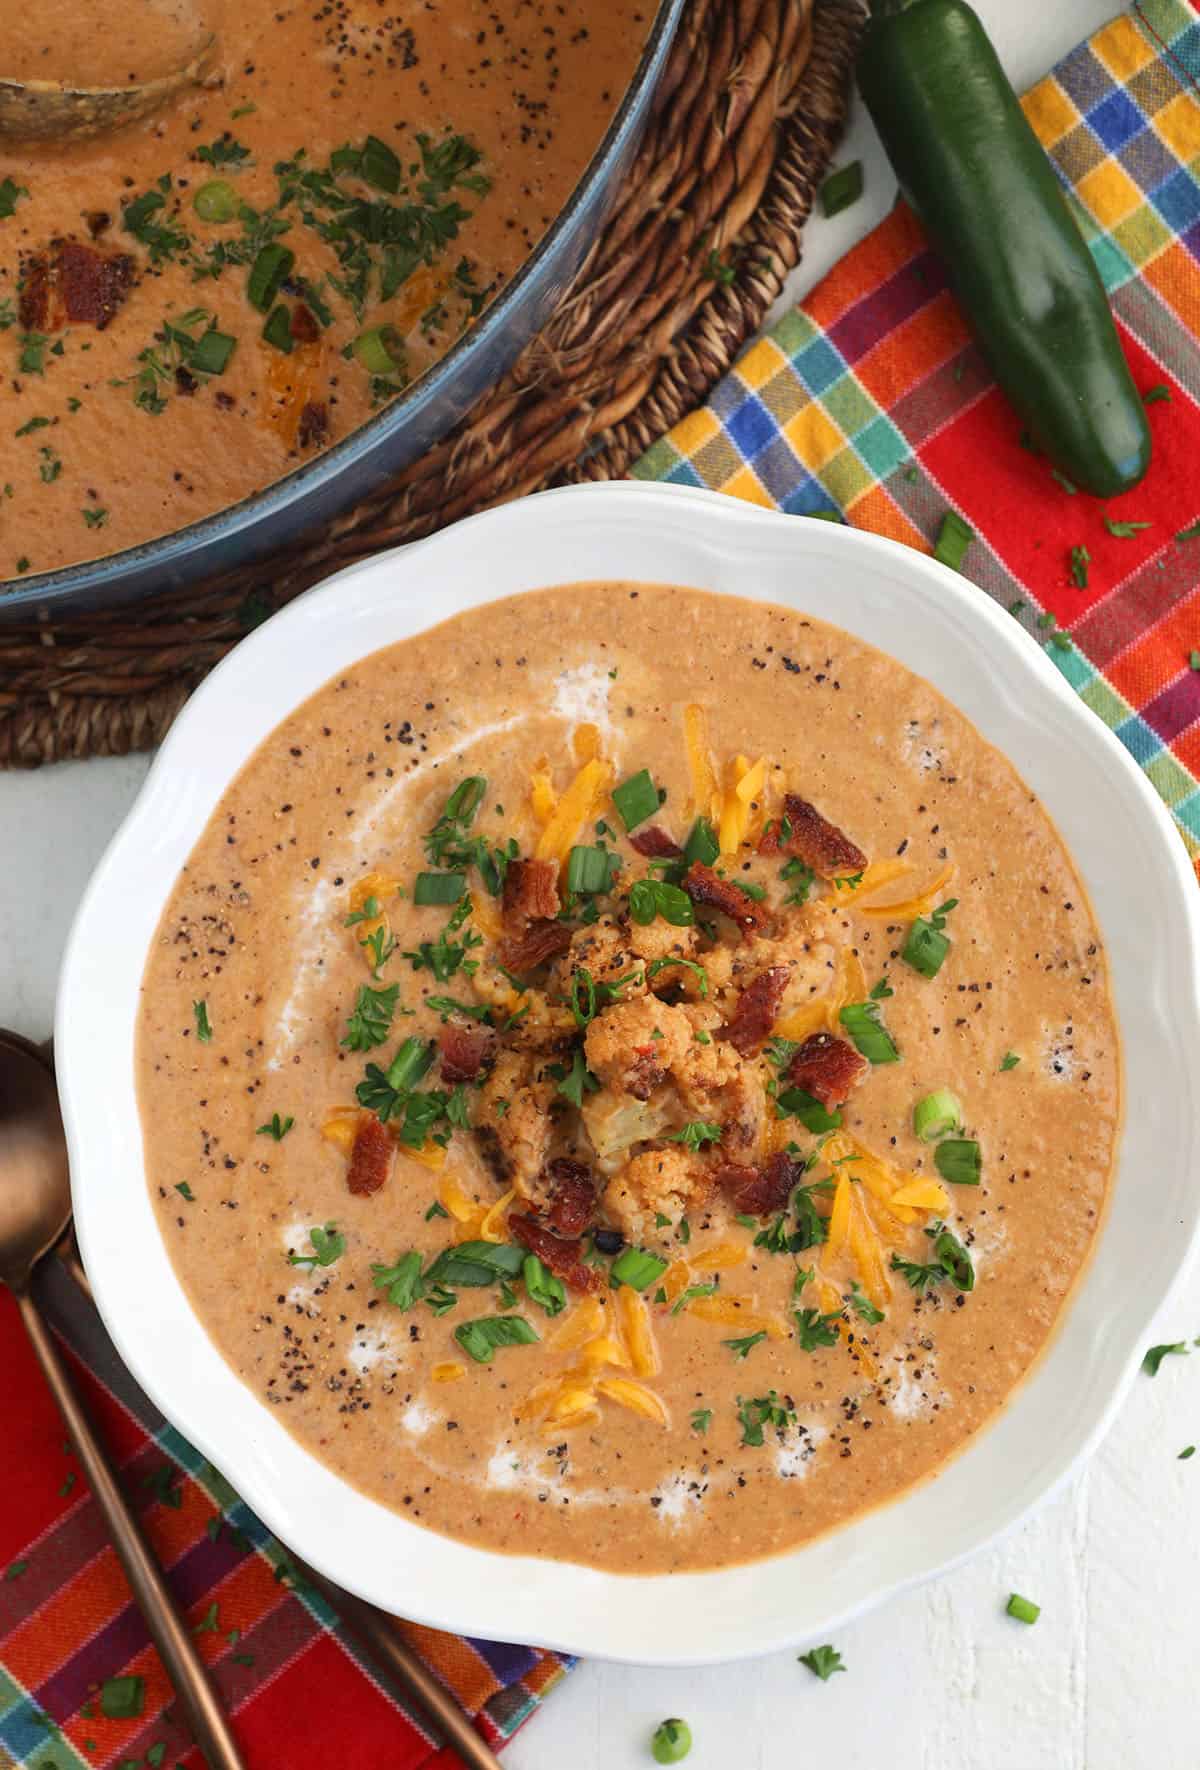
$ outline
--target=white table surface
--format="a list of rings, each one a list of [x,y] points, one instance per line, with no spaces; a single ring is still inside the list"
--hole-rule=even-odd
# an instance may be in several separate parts
[[[787,1652],[748,1665],[674,1673],[590,1663],[577,1669],[505,1755],[513,1770],[631,1770],[651,1763],[646,1741],[658,1719],[686,1716],[696,1738],[688,1770],[794,1770],[811,1763],[855,1770],[1086,1770],[1122,1770],[1135,1757],[1154,1770],[1195,1770],[1200,1761],[1197,1643],[1200,1638],[1200,1458],[1179,1462],[1178,1451],[1200,1437],[1200,1349],[1191,1362],[1168,1358],[1155,1382],[1140,1377],[1113,1431],[1087,1471],[1005,1543],[949,1576],[890,1603],[837,1635],[847,1671],[823,1685]],[[0,775],[0,1021],[39,1038],[50,1030],[59,957],[69,922],[90,871],[145,775],[146,758],[63,765],[29,775]],[[1116,9],[1115,0],[975,0],[1018,87],[1029,84]],[[867,195],[833,223],[813,222],[790,296],[804,292],[891,204],[895,189],[870,126],[859,111],[837,160],[864,159]],[[1174,1341],[1200,1332],[1200,1279],[1194,1276],[1188,1292],[1164,1314],[1154,1339]],[[1042,1603],[1041,1622],[1027,1629],[1002,1615],[1007,1594],[1015,1589]]]

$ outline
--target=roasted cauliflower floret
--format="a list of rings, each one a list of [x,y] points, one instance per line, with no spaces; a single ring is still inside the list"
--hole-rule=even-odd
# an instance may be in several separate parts
[[[644,1101],[684,1060],[688,1048],[693,1042],[692,1028],[683,1009],[660,1002],[650,995],[616,1003],[595,1018],[587,1028],[585,1050],[588,1067],[604,1085]]]
[[[609,1183],[604,1195],[604,1209],[631,1242],[642,1243],[656,1239],[661,1233],[656,1224],[657,1215],[666,1215],[673,1223],[703,1201],[710,1185],[707,1166],[691,1153],[678,1147],[643,1152],[629,1161]]]
[[[620,1000],[645,993],[644,967],[630,940],[629,931],[611,918],[605,917],[594,924],[575,930],[568,950],[556,964],[552,977],[552,992],[565,997],[569,995],[574,974],[580,969],[586,969],[596,985],[614,986],[620,984]]]
[[[657,918],[648,924],[630,923],[628,933],[629,945],[638,960],[648,967],[659,960],[678,959],[704,963],[699,948],[699,934],[694,926],[678,927]],[[657,992],[674,987],[689,993],[698,989],[698,981],[685,965],[663,967],[649,982],[649,987]]]
[[[556,1095],[553,1079],[543,1074],[540,1063],[528,1054],[505,1049],[498,1054],[491,1074],[480,1091],[474,1131],[481,1153],[498,1180],[515,1188],[524,1198],[536,1198],[538,1178],[547,1164],[552,1128],[551,1109]]]

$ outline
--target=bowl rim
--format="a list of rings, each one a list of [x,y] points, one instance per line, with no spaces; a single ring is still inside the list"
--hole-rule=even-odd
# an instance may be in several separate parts
[[[809,1640],[981,1550],[1057,1490],[1101,1440],[1134,1377],[1152,1317],[1180,1283],[1200,1239],[1200,1087],[1185,1059],[1200,1037],[1200,904],[1190,863],[1165,807],[1128,753],[1079,698],[1032,638],[977,587],[926,556],[864,531],[788,517],[695,488],[619,482],[553,490],[470,518],[428,539],[346,568],[258,628],[216,668],[184,708],[88,886],[68,939],[56,1010],[56,1050],[81,1249],[101,1314],[121,1356],[153,1402],[228,1478],[273,1532],[322,1573],[360,1596],[431,1626],[633,1663],[682,1666],[745,1658]],[[920,672],[960,707],[969,683],[971,719],[989,740],[1003,729],[1017,746],[1016,765],[1063,830],[1103,928],[1133,1097],[1148,1084],[1157,1110],[1126,1114],[1109,1206],[1089,1263],[1043,1354],[1005,1409],[932,1479],[804,1547],[764,1561],[697,1573],[639,1576],[473,1548],[409,1522],[343,1483],[300,1446],[222,1360],[176,1282],[145,1188],[132,1076],[132,1028],[148,942],[121,932],[132,919],[153,931],[175,875],[232,775],[278,720],[352,660],[512,590],[577,579],[583,558],[590,578],[680,582],[743,595],[758,584],[757,596],[818,614],[906,662],[919,644],[935,666]],[[1156,1157],[1156,1210],[1146,1216],[1134,1195],[1149,1151]],[[130,1234],[136,1230],[140,1284],[129,1285]],[[639,569],[638,561],[680,560],[678,572]],[[576,565],[551,577],[539,561],[560,558]]]
[[[120,589],[123,578],[147,568],[160,569],[167,584],[172,568],[204,548],[256,532],[262,524],[320,494],[357,463],[379,450],[419,412],[434,405],[451,387],[464,363],[483,353],[510,330],[532,284],[552,272],[560,250],[568,249],[613,163],[619,161],[640,126],[674,38],[685,0],[653,0],[653,18],[639,57],[601,139],[560,208],[531,251],[469,329],[403,392],[321,453],[208,515],[110,554],[18,578],[0,578],[0,614],[25,608],[62,607],[77,598],[89,605]]]

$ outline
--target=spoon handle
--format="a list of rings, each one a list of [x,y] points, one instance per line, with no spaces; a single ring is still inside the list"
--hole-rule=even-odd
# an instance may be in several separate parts
[[[176,1602],[118,1485],[114,1471],[75,1392],[56,1345],[32,1296],[24,1289],[16,1297],[31,1342],[64,1421],[76,1455],[95,1500],[103,1514],[115,1548],[155,1646],[178,1695],[196,1743],[211,1770],[243,1770],[243,1760],[223,1708]]]

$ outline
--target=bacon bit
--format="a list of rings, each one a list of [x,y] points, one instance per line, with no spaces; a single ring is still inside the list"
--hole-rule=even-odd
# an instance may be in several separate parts
[[[513,1215],[508,1219],[509,1228],[516,1241],[540,1258],[546,1267],[572,1289],[584,1292],[594,1292],[600,1288],[600,1274],[583,1263],[581,1256],[582,1243],[578,1239],[564,1240],[551,1233],[538,1219],[530,1215]]]
[[[34,254],[22,262],[18,312],[19,325],[23,331],[44,333],[52,329],[50,322],[51,275],[49,258],[44,254]]]
[[[659,1060],[657,1045],[634,1046],[634,1061],[625,1075],[623,1083],[624,1091],[640,1101],[647,1101],[654,1091],[665,1079],[667,1072]]]
[[[136,262],[129,254],[103,252],[90,245],[73,241],[54,241],[49,252],[32,254],[23,264],[19,312],[20,324],[24,330],[51,333],[69,324],[89,324],[102,331],[109,325],[136,279]]]
[[[68,322],[75,324],[94,324],[99,331],[106,328],[127,296],[135,278],[135,260],[127,254],[105,254],[83,243],[63,242],[59,249],[57,267],[61,294]]]
[[[353,1195],[367,1196],[376,1193],[385,1183],[391,1171],[395,1152],[394,1139],[376,1115],[372,1114],[363,1117],[356,1132],[347,1177],[348,1189]]]
[[[745,1215],[764,1216],[783,1210],[799,1178],[798,1168],[785,1153],[778,1153],[761,1167],[724,1164],[715,1173],[716,1184],[730,1196],[736,1210]]]
[[[308,401],[302,406],[297,431],[297,439],[299,446],[303,449],[322,446],[328,438],[329,430],[329,421],[328,410],[323,401]]]
[[[774,966],[762,972],[740,995],[732,1018],[722,1030],[721,1036],[731,1043],[740,1056],[749,1059],[758,1049],[769,1035],[790,976],[788,966]]]
[[[631,845],[638,854],[646,858],[665,859],[673,859],[682,857],[683,850],[666,831],[656,824],[643,828],[630,838]]]
[[[176,367],[174,374],[176,389],[181,395],[190,396],[194,395],[197,390],[198,384],[197,380],[185,366],[181,364]]]
[[[765,905],[746,895],[731,881],[719,877],[710,866],[698,861],[692,864],[681,885],[695,905],[714,907],[737,924],[744,938],[751,937],[770,925],[771,915]]]
[[[591,1172],[585,1165],[570,1158],[560,1157],[550,1162],[546,1170],[552,1182],[546,1213],[547,1221],[560,1236],[577,1237],[590,1225],[595,1211],[597,1188]]]
[[[527,923],[556,917],[561,907],[558,888],[558,866],[553,860],[519,859],[510,863],[505,877],[502,904],[505,921],[517,932]]]
[[[870,1066],[867,1060],[848,1042],[822,1031],[807,1037],[794,1055],[788,1070],[788,1081],[814,1097],[826,1110],[843,1104]]]
[[[289,324],[290,337],[301,343],[314,343],[320,336],[320,327],[315,317],[306,304],[300,302],[292,311]]]
[[[550,959],[566,951],[571,942],[571,932],[566,924],[554,920],[531,923],[525,930],[502,944],[499,956],[504,967],[518,976],[524,975]]]
[[[782,824],[773,824],[760,840],[759,853],[767,854],[784,851],[799,858],[819,876],[827,879],[839,874],[853,873],[867,866],[867,856],[841,830],[823,817],[812,804],[797,795],[785,795],[783,816],[791,827],[786,841],[781,840]]]
[[[446,1026],[439,1035],[441,1074],[443,1080],[453,1085],[473,1081],[494,1052],[496,1036],[492,1028],[484,1026],[467,1027],[451,1023]]]

